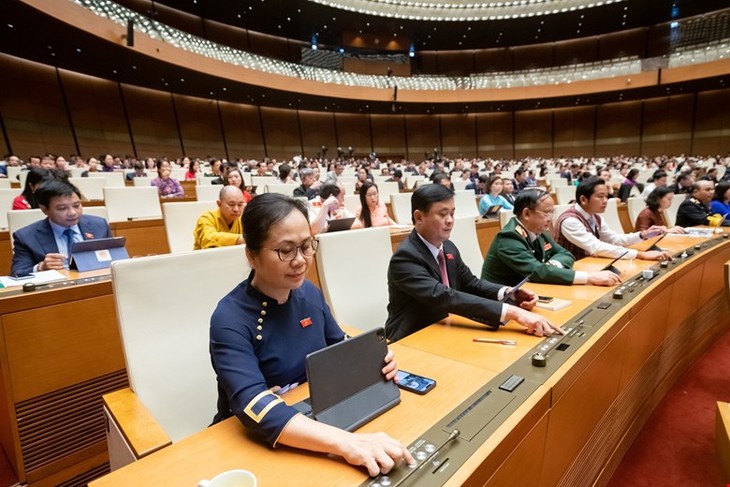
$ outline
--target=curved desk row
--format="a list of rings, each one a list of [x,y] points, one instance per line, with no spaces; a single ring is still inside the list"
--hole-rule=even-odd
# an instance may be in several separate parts
[[[366,425],[359,431],[384,431],[419,448],[419,438],[438,445],[454,427],[462,431],[430,468],[421,469],[401,485],[604,485],[652,410],[680,374],[720,334],[730,326],[728,304],[724,296],[723,265],[730,257],[730,241],[720,238],[711,244],[701,237],[667,237],[662,245],[677,252],[701,243],[704,248],[660,271],[651,281],[636,280],[636,274],[656,263],[640,261],[619,262],[625,278],[625,305],[619,305],[606,287],[527,285],[535,291],[573,302],[561,311],[539,311],[558,323],[576,331],[560,342],[568,347],[550,349],[546,367],[532,367],[530,357],[541,347],[554,345],[548,340],[526,335],[512,322],[496,332],[458,316],[435,324],[392,345],[401,368],[436,379],[439,385],[425,397],[403,392],[402,404]],[[362,470],[347,466],[342,460],[281,447],[273,450],[249,437],[235,417],[145,457],[91,484],[95,486],[154,484],[190,485],[228,469],[244,468],[256,473],[260,485],[374,485],[383,479],[368,479]],[[515,373],[526,379],[513,393],[498,390],[505,378]],[[516,346],[472,342],[477,337],[516,339]],[[577,266],[592,271],[606,264],[606,259],[584,259]],[[291,404],[306,395],[306,387],[298,388],[284,398]],[[394,485],[409,470],[402,466],[388,478]],[[594,310],[603,302],[611,303],[602,313]],[[479,415],[458,426],[475,410]]]

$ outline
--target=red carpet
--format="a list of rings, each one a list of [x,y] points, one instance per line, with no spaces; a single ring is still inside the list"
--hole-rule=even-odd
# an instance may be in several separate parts
[[[714,433],[716,400],[730,402],[730,332],[726,332],[678,381],[656,409],[626,455],[607,487],[709,487],[713,486],[724,487],[715,453]],[[9,487],[18,483],[4,455],[0,451],[0,487]]]
[[[726,332],[676,383],[658,406],[627,453],[607,487],[634,487],[665,486],[700,487],[725,486],[716,457],[714,436],[716,401],[730,402],[730,332]]]

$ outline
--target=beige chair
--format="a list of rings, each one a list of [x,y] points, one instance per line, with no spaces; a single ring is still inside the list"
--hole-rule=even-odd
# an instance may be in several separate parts
[[[466,180],[458,179],[456,180],[452,180],[452,185],[454,190],[457,191],[461,191],[466,190],[466,186],[470,184],[470,181]]]
[[[273,184],[278,184],[278,178],[274,176],[251,176],[251,185],[256,186],[256,194],[264,194],[266,185]]]
[[[125,187],[125,171],[114,171],[112,172],[88,172],[88,178],[105,178],[107,182],[106,187]]]
[[[637,218],[639,214],[646,206],[644,199],[640,197],[631,197],[627,199],[627,208],[632,227],[635,228]]]
[[[211,185],[213,181],[219,179],[216,177],[204,176],[204,174],[199,172],[196,176],[196,184],[199,185]]]
[[[21,192],[25,185],[26,181],[29,171],[22,171],[18,174],[18,179],[20,184]]]
[[[0,229],[8,228],[7,212],[12,211],[13,200],[20,194],[21,194],[21,190],[16,188],[17,189],[0,189]]]
[[[482,255],[478,240],[474,218],[470,217],[460,217],[454,219],[454,223],[450,239],[458,248],[462,258],[474,275],[480,276],[484,260],[484,256]]]
[[[269,192],[274,193],[283,194],[287,196],[293,196],[293,191],[299,186],[292,184],[267,184],[265,188],[265,192]]]
[[[514,214],[513,210],[500,209],[499,213],[500,229],[504,227],[514,215]]]
[[[455,217],[470,217],[474,218],[480,216],[474,190],[454,191]]]
[[[400,193],[390,195],[391,208],[396,221],[399,225],[412,225],[411,200],[412,193]]]
[[[0,189],[10,189],[12,188],[11,184],[11,180],[8,178],[4,178],[0,179]]]
[[[385,201],[389,201],[391,194],[397,194],[401,191],[399,191],[398,182],[384,182],[380,183],[377,183],[378,187],[378,191],[380,200]]]
[[[619,217],[617,208],[618,202],[618,198],[610,198],[607,203],[606,210],[601,216],[601,217],[608,225],[614,232],[621,234],[625,233]]]
[[[196,195],[196,201],[212,201],[214,202],[218,200],[220,192],[223,187],[222,185],[195,185]]]
[[[41,209],[30,209],[26,210],[12,210],[7,212],[8,229],[9,231],[11,248],[13,248],[14,243],[12,236],[14,232],[37,221],[44,219],[45,217]],[[108,215],[105,206],[96,206],[94,207],[84,207],[82,212],[86,215],[93,215],[103,218],[108,221]]]
[[[419,181],[425,180],[427,177],[419,175],[415,175],[409,172],[404,174],[404,184],[407,189],[414,189]]]
[[[387,318],[388,293],[387,288],[387,273],[392,251],[389,226],[321,234],[317,237],[319,241],[319,248],[316,255],[317,269],[322,290],[337,322],[342,325],[367,330],[383,326]]]
[[[28,172],[26,171],[22,171],[22,168],[19,166],[9,166],[6,168],[7,172],[8,180],[15,182],[20,180],[19,176],[21,172]],[[23,187],[22,185],[21,188]]]
[[[151,186],[152,181],[154,178],[149,177],[149,175],[146,177],[135,177],[133,180],[133,186],[136,187],[147,187]]]
[[[350,211],[355,216],[361,208],[361,204],[359,195],[346,194],[344,198],[344,204],[346,209]]]
[[[562,213],[563,213],[570,208],[573,207],[573,204],[564,204],[560,205],[555,205],[554,208],[554,212],[552,218],[552,223],[554,224]]]
[[[663,211],[664,216],[668,227],[673,227],[676,223],[676,218],[680,204],[686,199],[686,195],[682,194],[675,194],[672,201],[670,207]]]
[[[195,226],[199,217],[205,212],[217,209],[217,204],[212,201],[195,201],[193,202],[166,202],[162,204],[164,222],[170,253],[177,253],[193,250],[194,244],[194,234]]]
[[[131,391],[123,390],[105,396],[105,413],[109,419],[108,440],[112,470],[143,456],[143,451],[153,451],[171,441],[175,442],[207,427],[216,409],[217,393],[216,378],[210,362],[209,347],[209,321],[218,301],[247,276],[250,270],[242,245],[182,253],[144,257],[113,262],[111,271],[117,315]],[[150,439],[150,433],[162,427],[162,444],[146,447],[129,440],[136,438]],[[173,303],[165,296],[175,296],[187,301]],[[120,392],[126,400],[120,403],[111,399],[120,397]]]
[[[558,186],[555,188],[555,192],[557,199],[558,204],[568,204],[575,199],[576,190],[574,186]]]
[[[103,189],[108,186],[108,179],[101,177],[70,177],[68,181],[80,190],[83,199],[88,200],[97,201],[105,199]]]
[[[111,187],[104,187],[104,198],[108,213],[110,222],[118,222],[139,219],[151,219],[162,218],[162,214],[159,199],[157,187],[131,187],[127,188]]]

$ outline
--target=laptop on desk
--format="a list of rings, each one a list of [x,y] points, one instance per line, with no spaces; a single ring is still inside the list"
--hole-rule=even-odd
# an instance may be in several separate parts
[[[482,216],[484,218],[488,219],[492,219],[499,218],[499,213],[502,208],[502,205],[490,205]]]
[[[70,268],[83,272],[106,268],[110,267],[112,262],[116,260],[128,259],[129,257],[125,247],[126,241],[126,236],[117,237],[93,239],[74,242],[72,246]]]
[[[327,232],[329,233],[339,231],[348,230],[352,227],[355,217],[350,217],[346,218],[334,219],[328,221],[328,225]]]
[[[383,328],[377,328],[310,354],[306,357],[306,369],[310,395],[309,399],[293,405],[296,409],[315,420],[349,431],[356,429],[400,403],[400,391],[393,380],[386,381],[382,374],[383,360],[387,352],[387,345]]]

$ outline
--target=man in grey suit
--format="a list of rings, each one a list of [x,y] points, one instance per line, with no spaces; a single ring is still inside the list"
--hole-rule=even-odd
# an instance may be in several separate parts
[[[543,317],[530,311],[537,303],[537,294],[521,288],[514,295],[515,305],[498,302],[511,288],[480,279],[474,276],[462,260],[458,249],[449,239],[454,221],[454,195],[452,190],[441,185],[432,184],[419,187],[411,197],[412,215],[415,228],[392,256],[388,272],[388,288],[389,292],[388,317],[385,327],[387,337],[392,340],[398,340],[447,317],[450,312],[496,328],[503,322],[514,320],[526,327],[526,331],[538,336],[549,335],[560,330]]]
[[[73,185],[65,181],[51,180],[44,183],[35,193],[39,206],[47,218],[20,229],[13,234],[14,250],[11,274],[18,276],[40,271],[68,269],[70,246],[75,242],[99,238],[108,238],[112,236],[109,226],[103,218],[83,214],[80,191]]]

